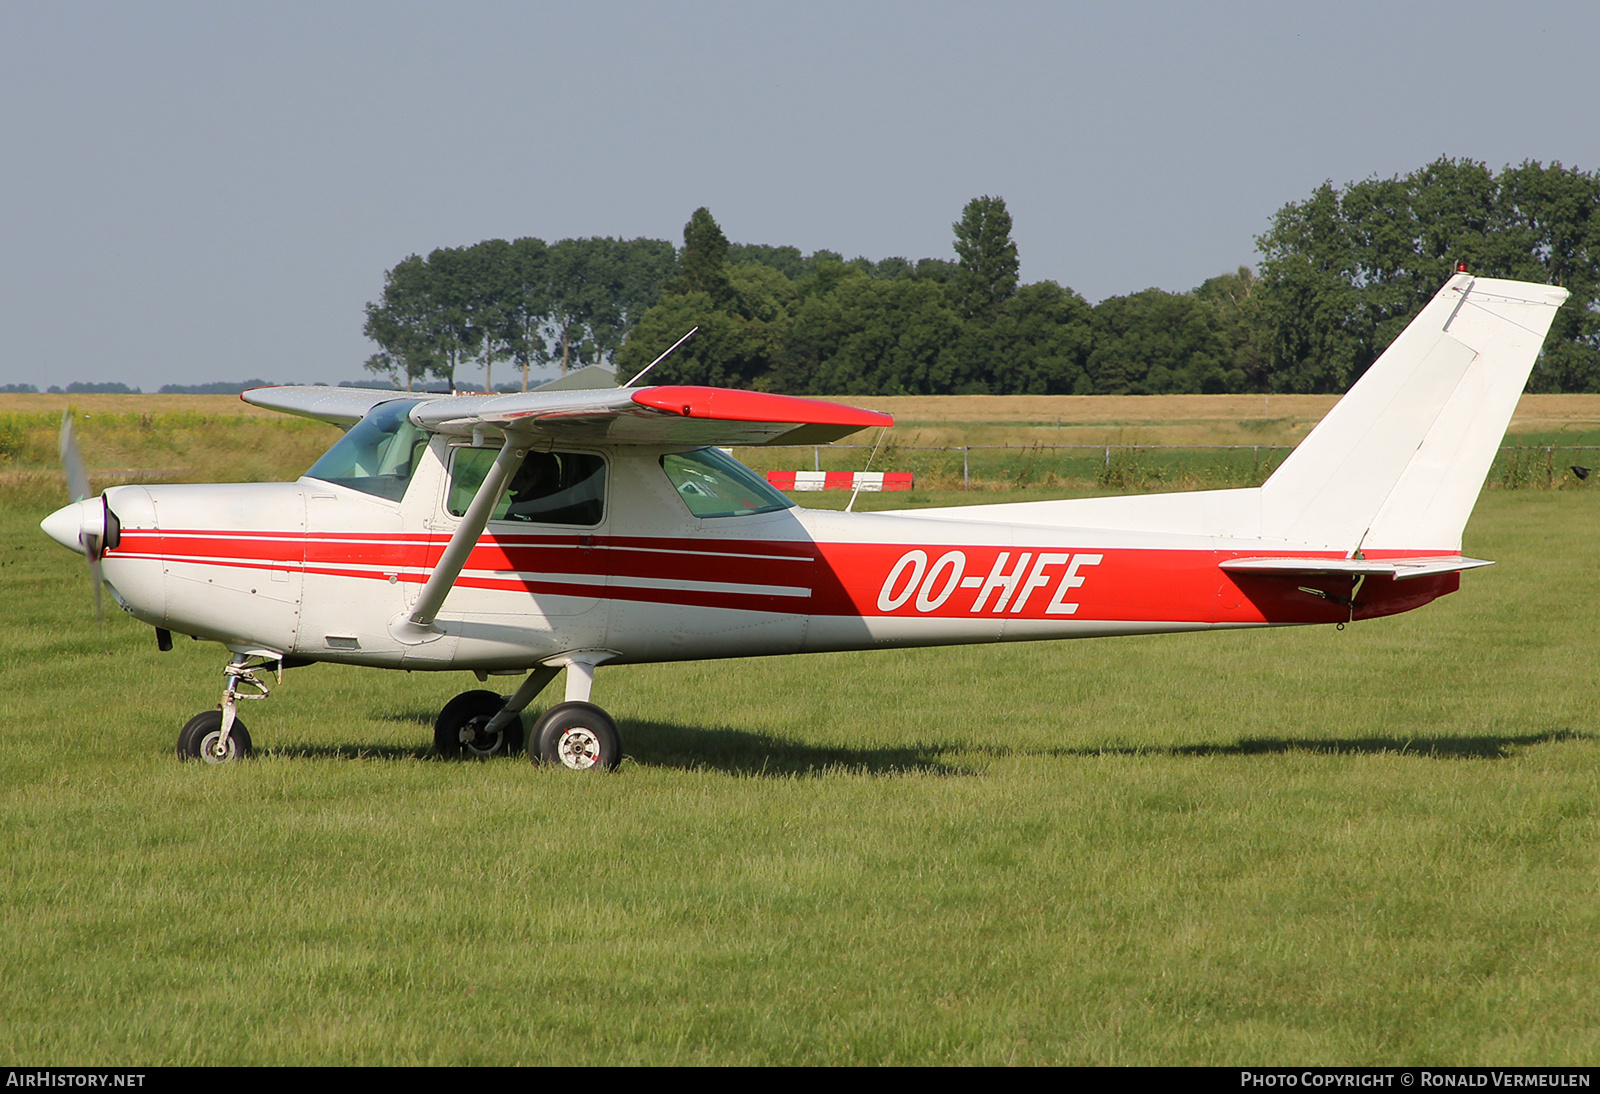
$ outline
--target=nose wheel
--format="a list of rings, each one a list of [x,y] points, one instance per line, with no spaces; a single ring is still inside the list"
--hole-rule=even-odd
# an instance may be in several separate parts
[[[253,754],[251,739],[243,723],[235,718],[228,735],[224,738],[222,732],[223,710],[204,711],[190,720],[180,731],[177,746],[177,755],[184,760],[197,760],[212,764],[224,764]]]

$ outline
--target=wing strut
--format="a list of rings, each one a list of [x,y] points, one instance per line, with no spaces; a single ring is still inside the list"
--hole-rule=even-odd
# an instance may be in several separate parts
[[[526,439],[508,433],[500,451],[409,613],[394,620],[389,627],[390,635],[404,645],[417,645],[440,638],[444,633],[434,626],[435,618],[470,554],[483,532],[501,492],[520,466],[528,450]]]

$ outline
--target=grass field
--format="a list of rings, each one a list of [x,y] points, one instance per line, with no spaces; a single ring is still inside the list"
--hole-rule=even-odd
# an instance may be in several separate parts
[[[307,667],[245,713],[261,758],[217,770],[175,761],[177,727],[218,700],[222,650],[186,640],[160,655],[149,630],[117,614],[95,625],[81,564],[36,530],[60,486],[38,474],[0,490],[0,579],[11,621],[0,643],[0,1053],[13,1064],[640,1063],[1530,1064],[1591,1062],[1600,1051],[1600,748],[1596,738],[1595,545],[1600,496],[1588,489],[1487,491],[1468,531],[1466,552],[1502,563],[1464,576],[1462,592],[1410,615],[1326,628],[626,667],[601,671],[595,695],[622,723],[628,756],[614,777],[574,777],[517,760],[443,763],[428,750],[433,714],[472,677]],[[912,503],[953,504],[972,495],[921,491]],[[907,495],[863,495],[859,508],[904,505]]]

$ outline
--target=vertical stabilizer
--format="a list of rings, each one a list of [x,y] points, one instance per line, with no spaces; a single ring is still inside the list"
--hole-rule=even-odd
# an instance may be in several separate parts
[[[1459,275],[1451,279],[1262,487],[1262,536],[1351,552],[1361,548],[1458,550],[1465,525],[1555,313],[1569,293],[1558,287]]]

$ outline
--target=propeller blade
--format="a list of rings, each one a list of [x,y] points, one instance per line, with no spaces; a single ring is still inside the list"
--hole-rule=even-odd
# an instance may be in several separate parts
[[[87,473],[75,435],[70,409],[64,413],[59,442],[59,453],[66,476],[71,501],[81,501],[90,496],[90,487]]]
[[[72,502],[81,502],[91,496],[91,489],[87,472],[75,434],[70,410],[64,413],[59,442],[59,452],[66,478]],[[103,622],[102,568],[99,559],[101,548],[98,536],[94,542],[83,542],[90,573],[96,619]]]
[[[99,560],[91,556],[88,561],[93,594],[95,614],[97,621],[103,622],[104,618],[102,589],[103,581],[101,564]]]

